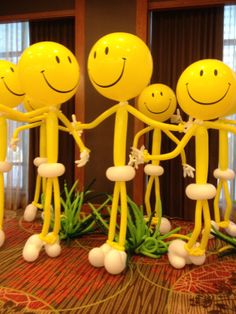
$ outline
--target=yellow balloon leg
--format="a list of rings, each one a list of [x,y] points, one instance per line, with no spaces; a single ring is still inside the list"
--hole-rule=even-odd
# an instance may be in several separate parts
[[[1,136],[0,155],[0,161],[4,162],[6,158],[7,144],[7,122],[5,118],[6,117],[0,117],[0,128]],[[2,172],[0,172],[0,229],[4,228],[3,227],[4,211],[4,177]]]
[[[120,189],[119,182],[115,182],[115,186],[114,187],[112,205],[111,210],[109,227],[108,238],[108,243],[110,244],[114,241],[116,230],[117,212],[118,211],[119,195]]]
[[[127,225],[127,219],[128,211],[127,200],[126,183],[122,181],[123,182],[115,182],[111,212],[108,237],[107,243],[111,245],[113,247],[119,250],[125,250],[126,233]],[[117,215],[119,199],[120,199],[121,210],[120,215],[120,227],[118,243],[114,242],[115,238],[115,234],[117,221]]]
[[[60,227],[60,207],[60,192],[58,178],[53,178],[53,182],[54,196],[54,217],[55,215],[54,223],[53,234],[56,239],[59,233]]]
[[[38,208],[42,208],[42,206],[39,202],[41,189],[41,182],[42,178],[38,175],[37,174],[36,181],[35,189],[34,198],[32,204]]]
[[[32,203],[34,205],[39,208],[42,208],[42,204],[40,204],[40,194],[41,190],[44,194],[45,190],[45,178],[42,178],[37,174],[35,189],[34,199]],[[42,121],[40,125],[39,144],[39,157],[44,158],[46,158],[46,126],[44,121]]]
[[[127,219],[128,211],[127,200],[126,183],[124,182],[120,182],[120,189],[121,207],[121,219],[120,226],[119,243],[118,242],[120,251],[125,249],[126,234],[127,226]]]
[[[40,234],[40,237],[44,242],[48,234],[50,226],[51,212],[51,208],[52,190],[52,178],[47,178],[46,183],[45,197],[44,204],[44,219],[42,231]]]
[[[209,207],[208,202],[209,201],[205,200],[203,202],[203,208],[204,226],[204,230],[201,241],[200,246],[200,251],[201,249],[204,254],[204,252],[207,246],[211,229],[211,221]]]
[[[161,219],[162,217],[161,199],[160,194],[160,182],[159,177],[156,176],[155,179],[155,212],[157,219]]]
[[[227,180],[223,179],[218,179],[217,192],[216,196],[214,200],[214,210],[215,220],[219,226],[223,228],[227,228],[229,224],[230,215],[232,210],[232,203],[227,182]],[[228,132],[224,130],[219,130],[219,169],[223,171],[227,170],[228,166]],[[225,220],[221,221],[220,207],[219,205],[220,197],[220,192],[223,191],[224,193],[226,207],[225,208],[224,219]]]
[[[230,196],[229,189],[227,181],[224,180],[223,183],[223,187],[225,198],[226,205],[224,217],[225,227],[228,227],[229,223],[229,221],[232,209],[232,201]],[[223,228],[223,225],[222,226]]]
[[[199,235],[201,231],[202,219],[202,201],[198,200],[196,203],[195,212],[195,222],[194,229],[190,238],[187,244],[186,243],[186,248],[189,252],[191,250],[196,243]]]
[[[148,180],[148,181],[145,193],[145,204],[146,210],[148,217],[150,217],[152,213],[150,198],[153,184],[154,180],[154,176],[150,176]]]
[[[220,222],[220,211],[219,204],[220,196],[223,184],[223,181],[221,180],[220,179],[217,185],[216,196],[215,195],[213,206],[214,204],[214,215],[216,223],[219,224]]]

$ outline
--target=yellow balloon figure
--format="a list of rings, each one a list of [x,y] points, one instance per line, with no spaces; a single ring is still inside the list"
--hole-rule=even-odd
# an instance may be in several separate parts
[[[135,175],[135,171],[133,167],[126,164],[126,144],[128,117],[129,113],[148,124],[167,129],[169,126],[151,119],[146,116],[128,104],[128,100],[139,95],[140,92],[148,85],[152,72],[152,58],[149,50],[143,41],[136,36],[128,33],[112,33],[103,37],[96,42],[89,53],[88,62],[88,72],[90,80],[97,91],[104,96],[120,102],[107,110],[90,123],[85,124],[77,123],[78,129],[90,129],[95,127],[111,115],[115,113],[114,139],[113,156],[115,165],[107,169],[106,174],[107,178],[114,183],[114,189],[109,228],[108,239],[101,247],[93,248],[89,253],[89,260],[92,265],[96,267],[100,267],[104,266],[107,271],[112,274],[117,274],[121,272],[125,269],[127,256],[125,248],[127,221],[127,201],[126,182],[132,180]],[[119,223],[120,227],[118,243],[115,240],[116,227],[119,201],[121,210]],[[182,126],[174,126],[170,125],[170,130],[182,130]]]
[[[171,118],[176,108],[176,96],[172,89],[166,85],[158,83],[159,84],[151,84],[142,91],[138,98],[138,109],[144,114],[154,120],[163,122]],[[154,183],[155,199],[155,215],[152,219],[152,224],[158,224],[161,235],[169,232],[171,228],[170,220],[162,216],[162,209],[159,178],[164,172],[164,168],[159,164],[159,160],[152,160],[150,164],[145,165],[144,170],[145,174],[149,176],[145,194],[145,205],[148,218],[150,218],[152,214],[151,201],[150,201],[152,189]],[[134,140],[132,149],[133,153],[137,149],[139,137],[147,133],[153,131],[152,135],[151,154],[153,155],[157,155],[161,153],[162,132],[159,128],[155,128],[148,126],[136,134]],[[194,177],[193,168],[186,164],[186,158],[184,150],[181,153],[181,157],[184,177],[189,176]],[[175,143],[178,144],[179,142],[178,138],[173,135],[169,130],[162,131]],[[134,164],[136,168],[139,165],[132,162],[132,153],[131,156],[130,165]]]
[[[195,137],[196,175],[196,182],[187,186],[186,191],[186,195],[191,199],[196,201],[195,214],[195,222],[194,229],[190,238],[187,243],[179,239],[172,242],[169,247],[168,254],[169,260],[172,266],[176,268],[180,268],[184,267],[186,263],[192,263],[196,265],[200,265],[204,263],[206,258],[205,251],[206,250],[211,227],[211,222],[209,210],[208,200],[214,198],[216,194],[216,190],[215,186],[207,182],[208,174],[208,162],[209,157],[208,144],[208,128],[223,129],[234,129],[220,123],[207,121],[225,116],[232,108],[236,99],[236,78],[232,70],[221,61],[212,59],[204,59],[196,62],[192,64],[183,72],[178,81],[176,93],[178,102],[184,112],[194,119],[185,124],[186,132],[175,150],[170,153],[157,156],[153,156],[146,154],[145,159],[149,160],[154,159],[164,160],[175,157],[187,144],[192,137]],[[204,222],[204,231],[200,243],[197,242],[202,230],[202,214]]]
[[[45,190],[44,213],[44,221],[41,233],[31,236],[27,241],[23,250],[23,256],[26,261],[33,261],[37,259],[43,246],[47,254],[52,257],[58,256],[61,251],[58,234],[60,227],[60,193],[58,179],[64,173],[65,169],[64,165],[58,162],[58,140],[59,120],[63,123],[68,130],[73,136],[81,151],[81,159],[77,162],[78,166],[82,166],[88,161],[89,151],[82,142],[80,137],[74,129],[71,124],[57,107],[72,97],[75,93],[77,89],[79,81],[79,66],[75,57],[67,48],[60,44],[52,42],[40,42],[30,46],[24,51],[19,61],[19,73],[23,88],[28,96],[40,104],[44,104],[41,109],[42,113],[38,118],[45,122],[45,133],[43,136],[46,140],[46,155],[47,161],[38,166],[38,173],[40,177],[45,178],[46,183]],[[53,199],[54,217],[55,215],[53,232],[49,232],[51,213],[51,209],[52,195],[54,195]]]

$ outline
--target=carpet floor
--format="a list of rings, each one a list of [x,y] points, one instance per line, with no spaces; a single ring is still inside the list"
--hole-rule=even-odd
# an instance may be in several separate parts
[[[94,235],[82,237],[71,242],[69,246],[62,243],[62,254],[56,258],[50,258],[42,251],[38,260],[32,263],[25,262],[22,257],[22,250],[25,242],[30,235],[41,231],[41,220],[30,223],[24,222],[21,217],[17,217],[9,214],[5,221],[4,229],[6,234],[6,240],[0,251],[0,313],[37,313],[44,314],[59,313],[117,314],[182,314],[189,313],[196,314],[206,313],[210,314],[229,313],[236,313],[236,259],[234,255],[220,257],[215,253],[218,246],[222,246],[220,240],[213,239],[209,241],[206,263],[202,266],[187,265],[183,270],[176,270],[169,265],[167,257],[163,256],[159,259],[153,259],[141,256],[133,256],[125,272],[115,276],[109,275],[105,270],[92,267],[88,262],[87,256],[90,249],[104,243],[104,235]],[[173,226],[181,224],[181,233],[190,228],[189,222],[175,221]]]

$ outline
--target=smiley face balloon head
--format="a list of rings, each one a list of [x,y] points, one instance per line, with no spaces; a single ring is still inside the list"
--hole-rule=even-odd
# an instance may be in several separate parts
[[[171,88],[166,85],[157,83],[159,84],[152,84],[146,87],[141,93],[138,98],[138,109],[144,114],[152,119],[159,121],[164,121],[168,120],[175,111],[176,107],[176,98],[175,94]]]
[[[226,115],[228,116],[232,115],[236,113],[236,98],[235,101],[234,105]],[[236,77],[236,72],[234,72],[234,73]]]
[[[24,98],[25,95],[21,87],[18,72],[18,67],[14,64],[8,61],[4,60],[0,60],[0,103],[4,105],[12,108],[17,106],[21,103]]]
[[[126,101],[139,95],[139,94],[148,84],[151,78],[153,65],[150,51],[144,42],[138,37],[132,34],[119,32],[120,33],[112,33],[103,37],[96,42],[89,53],[88,62],[88,73],[92,84],[99,93],[108,98],[118,101]]]
[[[178,102],[183,111],[194,118],[205,120],[215,119],[226,115],[231,109],[236,102],[236,77],[232,69],[221,61],[214,59],[205,59],[196,62],[187,67],[180,77],[177,84],[176,93]]]
[[[25,92],[33,99],[46,105],[55,105],[62,104],[73,96],[77,89],[79,81],[79,66],[75,57],[69,49],[59,43],[51,42],[39,42],[28,47],[21,56],[19,62],[19,72],[22,85]]]

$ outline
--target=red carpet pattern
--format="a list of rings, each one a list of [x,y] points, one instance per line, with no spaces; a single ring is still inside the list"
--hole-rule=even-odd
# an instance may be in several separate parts
[[[214,254],[215,248],[223,244],[218,240],[210,240],[209,250],[206,263],[202,266],[187,266],[181,270],[173,269],[169,264],[166,256],[156,260],[140,256],[133,256],[127,269],[123,274],[115,276],[110,275],[103,269],[96,269],[89,264],[87,258],[89,249],[102,244],[105,240],[104,235],[96,235],[88,236],[72,241],[69,246],[64,243],[60,257],[50,259],[43,250],[35,263],[26,263],[21,256],[24,243],[30,235],[40,230],[40,220],[33,223],[27,223],[14,217],[5,221],[6,242],[0,250],[1,265],[0,270],[0,313],[38,313],[42,314],[61,313],[87,313],[91,314],[106,313],[150,314],[157,313],[163,314],[204,313],[213,314],[236,313],[236,260],[234,255],[221,258]],[[183,234],[189,231],[189,223],[181,222]]]

